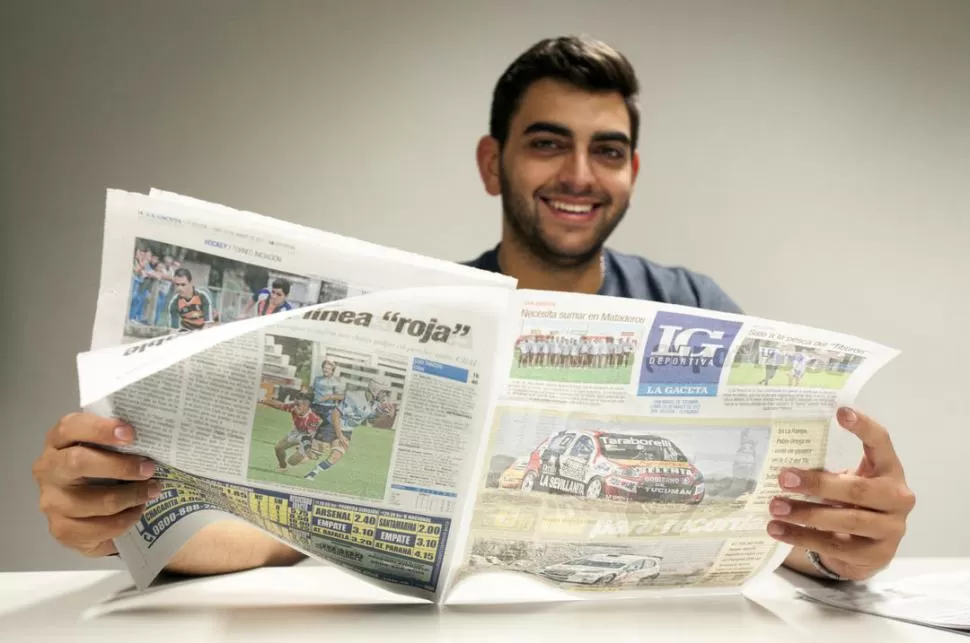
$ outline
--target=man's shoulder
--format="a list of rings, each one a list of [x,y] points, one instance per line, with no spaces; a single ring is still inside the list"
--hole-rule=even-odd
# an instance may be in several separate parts
[[[609,291],[604,293],[631,298],[642,299],[732,313],[743,313],[739,305],[724,291],[714,279],[706,274],[681,266],[667,266],[640,256],[625,253],[606,248],[607,283],[603,285]]]
[[[463,265],[491,272],[501,272],[498,263],[498,247],[497,245],[492,248],[485,251],[473,259],[459,262]]]
[[[640,256],[624,253],[604,247],[605,274],[604,283],[599,294],[604,295],[647,300],[739,314],[744,311],[709,275],[680,266],[666,266]],[[498,263],[498,245],[461,264],[492,272],[501,272]]]

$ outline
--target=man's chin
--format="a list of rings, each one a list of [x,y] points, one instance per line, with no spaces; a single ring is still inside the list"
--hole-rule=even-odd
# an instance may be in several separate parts
[[[596,244],[579,247],[571,246],[567,247],[561,246],[548,245],[544,254],[548,263],[562,267],[579,267],[590,263],[598,259],[602,244]]]

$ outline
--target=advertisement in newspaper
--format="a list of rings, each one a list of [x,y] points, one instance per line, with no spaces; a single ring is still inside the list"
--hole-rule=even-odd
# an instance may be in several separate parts
[[[518,328],[511,339],[509,379],[493,418],[479,492],[463,557],[461,577],[483,570],[521,571],[570,592],[730,591],[779,564],[790,549],[767,536],[768,504],[781,490],[776,481],[782,466],[824,467],[829,432],[836,405],[850,403],[865,380],[895,355],[895,351],[855,338],[748,317],[583,295],[519,291]]]

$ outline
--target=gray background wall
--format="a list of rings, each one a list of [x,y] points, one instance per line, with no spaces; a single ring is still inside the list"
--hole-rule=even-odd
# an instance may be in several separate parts
[[[125,1],[113,2],[4,2],[0,11],[0,212],[2,216],[2,407],[0,570],[51,569],[117,564],[84,560],[54,544],[38,511],[30,467],[48,427],[76,405],[75,354],[87,347],[95,307],[105,187],[143,191],[155,186],[447,259],[468,259],[494,243],[499,234],[499,203],[483,194],[474,164],[474,144],[486,127],[490,90],[504,66],[535,39],[568,32],[586,32],[613,43],[632,58],[643,82],[643,168],[630,214],[613,239],[614,247],[711,273],[750,313],[858,334],[902,349],[903,354],[864,389],[858,404],[888,424],[919,500],[901,553],[912,555],[970,555],[970,506],[964,495],[970,413],[966,384],[970,221],[970,2],[934,0],[691,1],[401,2]]]

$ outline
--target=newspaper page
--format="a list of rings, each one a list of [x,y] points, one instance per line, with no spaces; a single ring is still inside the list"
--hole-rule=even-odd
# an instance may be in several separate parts
[[[805,599],[833,607],[875,615],[963,634],[970,635],[970,572],[963,571],[943,574],[929,574],[889,581],[879,581],[860,584],[853,583],[798,589],[799,595]]]
[[[115,543],[139,587],[147,586],[188,538],[204,525],[224,519],[246,520],[297,549],[426,598],[435,596],[449,551],[452,515],[464,505],[465,465],[485,418],[493,380],[487,376],[499,321],[515,280],[458,265],[363,243],[163,192],[154,198],[110,189],[107,196],[102,280],[91,351],[78,357],[82,405],[93,412],[130,421],[139,439],[131,450],[155,460],[163,494],[149,504],[140,522]],[[307,391],[311,421],[299,414]]]
[[[782,466],[817,468],[825,465],[828,437],[837,406],[851,403],[862,385],[897,352],[858,338],[746,316],[618,298],[521,290],[516,293],[515,332],[505,340],[507,382],[494,413],[476,496],[458,578],[484,571],[521,572],[580,598],[655,594],[734,593],[759,573],[775,569],[792,549],[767,536],[768,504],[781,491],[776,479]]]

